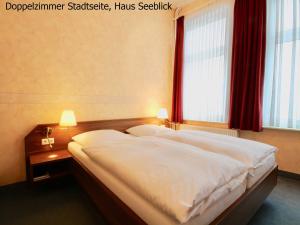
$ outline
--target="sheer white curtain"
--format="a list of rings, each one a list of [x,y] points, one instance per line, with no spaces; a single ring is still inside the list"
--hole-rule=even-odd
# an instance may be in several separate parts
[[[230,73],[231,61],[233,14],[233,9],[234,1],[222,1],[220,0],[202,9],[195,14],[185,17],[184,57],[183,88],[183,116],[185,120],[222,122],[226,122],[228,117],[228,112]]]
[[[263,123],[265,127],[274,127],[300,129],[300,0],[267,0],[267,38],[266,61],[264,88],[263,119]]]

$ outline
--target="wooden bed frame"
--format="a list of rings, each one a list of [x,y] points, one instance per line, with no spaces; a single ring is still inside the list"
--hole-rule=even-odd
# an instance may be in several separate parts
[[[85,191],[86,191],[109,224],[118,225],[145,225],[146,223],[131,209],[123,202],[82,164],[74,158],[73,158],[70,164],[70,170],[72,174]],[[130,127],[147,123],[156,124],[160,122],[155,118],[134,118],[132,119],[127,119],[109,120],[82,122],[78,123],[78,126],[67,129],[60,128],[57,124],[47,124],[39,125],[32,130],[25,138],[25,150],[26,161],[29,160],[29,155],[35,152],[46,151],[51,150],[46,147],[41,147],[39,139],[44,138],[44,131],[47,126],[53,128],[52,138],[53,136],[56,142],[52,150],[58,150],[64,148],[66,148],[72,136],[83,132],[100,129],[114,129],[123,132]],[[248,190],[209,225],[246,225],[261,205],[265,199],[270,193],[277,183],[277,168],[262,177],[252,188]],[[27,175],[29,174],[28,167],[27,169]]]

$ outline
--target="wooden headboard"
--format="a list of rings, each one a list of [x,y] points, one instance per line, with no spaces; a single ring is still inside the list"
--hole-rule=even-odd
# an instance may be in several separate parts
[[[25,143],[26,159],[28,155],[37,152],[55,150],[62,149],[66,149],[68,144],[71,140],[71,137],[77,134],[89,131],[101,129],[112,129],[117,130],[123,132],[130,127],[145,124],[159,124],[159,119],[150,117],[152,118],[137,118],[127,119],[105,120],[93,121],[79,122],[77,126],[73,127],[65,128],[61,127],[57,124],[41,124],[36,126],[25,138]],[[41,143],[41,139],[45,137],[45,131],[46,127],[50,127],[53,129],[52,133],[49,137],[56,139],[52,149],[50,149],[48,145],[42,146]]]

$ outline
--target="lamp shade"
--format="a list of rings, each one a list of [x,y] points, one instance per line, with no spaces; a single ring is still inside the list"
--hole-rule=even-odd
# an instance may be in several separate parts
[[[70,110],[64,110],[61,116],[59,125],[62,126],[68,127],[69,126],[76,126],[77,124],[77,122],[75,116],[74,111]]]
[[[157,114],[157,118],[162,119],[167,119],[168,117],[167,109],[165,108],[161,108]]]

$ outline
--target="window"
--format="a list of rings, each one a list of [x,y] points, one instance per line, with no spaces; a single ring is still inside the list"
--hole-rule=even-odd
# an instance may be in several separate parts
[[[195,14],[185,18],[184,58],[183,63],[184,67],[183,76],[183,116],[185,120],[205,121],[216,122],[226,122],[228,118],[229,87],[230,67],[231,61],[233,10],[233,0],[228,3],[225,0],[205,8]]]
[[[300,129],[300,55],[300,0],[267,0],[267,37],[266,60],[264,90],[263,117],[263,123],[265,127],[274,127]]]

